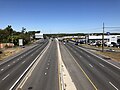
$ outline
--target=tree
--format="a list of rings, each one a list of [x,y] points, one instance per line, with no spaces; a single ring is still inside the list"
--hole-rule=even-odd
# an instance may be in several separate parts
[[[26,29],[27,28],[22,27],[22,29],[21,33],[25,33]]]
[[[13,31],[12,27],[13,26],[9,25],[3,30],[5,30],[7,35],[12,35]]]

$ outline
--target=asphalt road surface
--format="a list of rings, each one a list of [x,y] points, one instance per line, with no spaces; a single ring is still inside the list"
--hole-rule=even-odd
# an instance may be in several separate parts
[[[20,86],[22,90],[59,90],[59,85],[58,70],[58,58],[57,45],[56,40],[52,40],[54,41],[51,41],[51,43],[48,49],[42,57],[35,68],[30,76],[24,84],[25,85],[22,85]]]
[[[48,40],[44,40],[43,42],[38,42],[36,45],[36,47],[34,47],[20,54],[9,60],[8,60],[0,65],[0,90],[9,90],[11,87],[17,80],[25,70],[37,56],[46,46],[48,44]]]
[[[30,73],[28,73],[32,68],[27,72],[25,76],[21,79],[19,83],[17,83],[15,87],[10,90],[15,90],[15,88],[20,86],[21,90],[61,90],[59,77],[58,67],[58,52],[56,39],[49,42],[48,40],[44,40],[43,42],[39,43],[34,47],[21,53],[22,54],[17,55],[4,63],[0,64],[0,90],[9,90],[18,79],[21,75],[29,66],[34,60],[37,60],[32,67],[35,66],[32,72]],[[60,47],[62,58],[63,61],[71,77],[71,78],[75,85],[77,89],[78,90],[120,90],[120,68],[102,59],[97,56],[92,54],[85,49],[68,42],[69,43],[64,44],[63,42],[60,42]],[[27,74],[29,74],[29,78],[28,76],[27,79],[24,79]],[[45,51],[42,53],[43,49]],[[47,46],[47,49],[44,48]],[[39,56],[39,58],[35,58]],[[22,82],[23,80],[24,82],[24,83]]]
[[[63,43],[60,43],[60,49],[62,53],[61,52],[62,58],[62,59],[71,77],[77,89],[78,90],[94,90],[94,88],[86,77],[82,71],[75,62],[73,58],[69,53],[68,50]]]
[[[78,65],[81,70],[82,67],[82,69],[86,75],[86,77],[89,81],[95,90],[120,90],[120,68],[112,65],[108,63],[103,60],[102,60],[94,55],[93,55],[90,53],[89,53],[82,48],[71,43],[66,43],[65,46],[72,57],[73,57],[77,67]],[[80,87],[79,87],[77,82],[79,82],[75,80],[77,80],[77,76],[76,78],[75,75],[72,75],[72,77],[77,87],[78,88],[82,88]],[[82,89],[83,90],[93,90],[93,89],[89,87],[88,89]],[[89,84],[84,83],[84,84],[83,88],[85,86],[87,87]],[[83,78],[81,77],[83,76],[79,75],[79,78]],[[67,68],[70,69],[72,68]],[[81,89],[77,89],[80,90],[81,90]],[[79,69],[78,72],[79,73]]]

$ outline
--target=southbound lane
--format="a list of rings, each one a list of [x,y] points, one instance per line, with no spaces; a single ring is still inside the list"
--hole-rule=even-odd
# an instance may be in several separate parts
[[[79,67],[74,60],[74,59],[71,55],[68,50],[63,43],[60,43],[60,47],[62,58],[63,61],[71,77],[71,78],[75,85],[77,90],[94,90],[94,88],[86,77],[83,72]]]
[[[43,49],[48,44],[48,40],[46,40],[41,44],[37,44],[39,45],[35,47],[30,49],[31,50],[28,50],[19,55],[4,63],[0,65],[0,71],[1,69],[0,74],[0,89],[3,90],[9,90],[9,89],[20,76],[31,63],[36,57]]]
[[[48,49],[42,57],[35,68],[32,73],[23,86],[22,85],[18,87],[21,87],[22,90],[29,90],[27,89],[36,90],[59,90],[59,85],[58,70],[58,58],[57,47],[56,40],[52,40],[54,41],[51,41],[51,43]]]
[[[70,52],[72,54],[76,61],[83,69],[90,79],[94,85],[96,90],[98,89],[99,90],[119,90],[120,88],[120,69],[113,66],[105,62],[99,58],[89,53],[83,49],[82,48],[70,43],[66,43],[66,45],[65,45]]]

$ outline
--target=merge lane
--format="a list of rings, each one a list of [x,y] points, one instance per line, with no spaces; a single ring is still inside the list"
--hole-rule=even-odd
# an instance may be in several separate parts
[[[31,75],[25,83],[22,88],[22,90],[28,90],[28,88],[32,88],[34,90],[59,90],[59,86],[58,73],[58,58],[57,54],[58,56],[57,49],[57,45],[55,40],[51,41],[51,43],[48,49],[41,59],[40,61],[33,71]]]
[[[120,89],[119,82],[120,84],[120,79],[119,79],[120,77],[119,72],[117,72],[109,68],[109,65],[106,69],[103,64],[99,63],[98,64],[99,59],[97,60],[98,59],[93,56],[89,54],[86,54],[86,52],[75,46],[70,44],[69,42],[67,45],[66,43],[66,46],[75,58],[76,60],[84,70],[94,83],[97,87],[98,89],[103,90],[108,90],[106,89],[112,90],[116,90]],[[82,59],[80,57],[81,55]]]

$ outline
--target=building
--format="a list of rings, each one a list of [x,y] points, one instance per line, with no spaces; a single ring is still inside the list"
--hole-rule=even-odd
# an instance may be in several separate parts
[[[112,42],[120,44],[120,35],[104,35],[104,42],[110,42],[111,43]],[[94,43],[100,41],[98,42],[102,42],[102,35],[97,36],[93,35],[89,35],[88,38],[88,43]]]
[[[35,39],[42,39],[43,37],[43,33],[35,33]]]
[[[14,44],[12,43],[0,43],[0,48],[10,47],[14,47]]]

